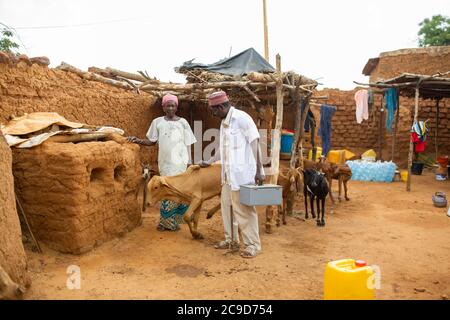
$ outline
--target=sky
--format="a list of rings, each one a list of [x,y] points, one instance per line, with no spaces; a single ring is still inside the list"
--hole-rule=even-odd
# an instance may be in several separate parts
[[[238,53],[252,46],[264,56],[263,17],[262,0],[166,0],[162,1],[146,0],[109,1],[97,0],[0,0],[0,22],[16,30],[19,37],[16,42],[25,45],[19,50],[30,57],[47,55],[51,62],[50,67],[55,67],[63,61],[85,70],[92,65],[101,68],[110,67],[131,72],[143,70],[163,81],[185,82],[184,76],[176,73],[173,68],[194,57],[196,62],[211,63]],[[280,53],[282,71],[293,70],[317,81],[329,88],[351,89],[355,87],[354,81],[367,82],[369,78],[362,75],[362,70],[369,58],[376,57],[382,52],[417,47],[418,24],[424,19],[437,14],[450,15],[450,0],[379,0],[375,1],[357,0],[316,0],[312,1],[276,0],[266,0],[267,4],[270,63],[275,66],[275,54]]]

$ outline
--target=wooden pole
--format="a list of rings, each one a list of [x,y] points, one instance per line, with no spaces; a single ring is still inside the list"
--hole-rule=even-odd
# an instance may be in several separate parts
[[[290,166],[291,168],[295,168],[296,164],[297,154],[297,147],[300,135],[300,129],[302,113],[301,107],[302,103],[302,99],[298,91],[296,91],[295,94],[296,95],[298,104],[296,106],[296,115],[294,129],[294,137],[292,146],[291,151],[291,157]]]
[[[276,119],[274,131],[273,142],[273,146],[271,154],[271,158],[270,177],[268,183],[272,184],[276,184],[278,180],[279,170],[280,147],[281,133],[282,124],[283,116],[283,88],[281,68],[281,59],[279,53],[276,56],[276,64],[277,84],[276,88],[277,104]],[[271,233],[273,232],[272,228],[273,224],[273,215],[277,208],[276,206],[267,206],[266,209],[266,232]]]
[[[436,99],[436,114],[435,131],[435,135],[434,139],[435,141],[435,145],[436,161],[437,159],[439,154],[438,153],[438,135],[439,117],[439,99]]]
[[[266,0],[263,0],[263,11],[264,29],[264,55],[267,62],[269,62],[269,55],[268,38],[268,34],[267,15],[266,4]]]
[[[380,116],[379,124],[378,141],[378,159],[382,160],[383,136],[382,138],[383,133],[383,127],[384,109],[384,105],[383,98],[381,99]]]
[[[279,168],[280,145],[283,114],[283,89],[282,82],[281,63],[281,59],[279,54],[277,54],[276,59],[277,84],[276,88],[277,102],[277,106],[275,128],[273,145],[272,156],[272,160],[271,164],[272,176],[275,177],[274,182],[275,184],[278,178]]]
[[[408,160],[408,173],[406,190],[409,191],[411,190],[411,168],[412,164],[413,148],[413,143],[411,138],[410,137],[410,142]],[[417,122],[418,114],[419,94],[420,80],[416,87],[415,92],[415,102],[414,119],[413,124]]]
[[[392,148],[391,161],[394,161],[395,149],[396,143],[397,131],[399,119],[399,115],[400,103],[398,103],[396,117],[394,125],[394,131],[393,135]],[[397,92],[397,101],[399,101],[399,96]]]

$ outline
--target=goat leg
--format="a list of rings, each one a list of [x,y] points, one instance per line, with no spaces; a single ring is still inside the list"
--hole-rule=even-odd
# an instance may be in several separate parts
[[[339,183],[338,189],[339,187],[339,192],[338,199],[340,203],[341,201],[341,194],[343,179],[342,181],[342,176],[343,175],[339,174],[338,179],[338,185]],[[331,188],[329,189],[331,190]],[[331,191],[330,192],[331,195]]]
[[[311,212],[313,220],[315,218],[316,218],[315,212],[314,209],[314,199],[315,197],[311,192],[310,196]]]
[[[325,203],[326,197],[325,197],[321,199],[322,203],[322,213],[321,222],[321,226],[325,226],[325,221],[324,217],[325,213]]]
[[[305,211],[305,220],[309,219],[308,218],[308,208],[307,204],[308,196],[309,195],[305,184],[304,189],[304,195]]]
[[[329,192],[332,205],[336,204],[335,203],[333,195],[331,190],[332,180],[333,180],[332,177],[330,178],[327,177],[328,184],[329,188]]]
[[[317,214],[317,218],[316,222],[318,226],[322,225],[320,223],[320,201],[319,197],[316,197]]]
[[[344,180],[343,182],[344,186],[345,197],[346,201],[349,201],[350,200],[347,195],[347,184],[348,180]]]

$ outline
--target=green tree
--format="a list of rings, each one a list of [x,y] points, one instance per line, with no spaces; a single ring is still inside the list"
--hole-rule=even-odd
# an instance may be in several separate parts
[[[419,39],[419,47],[436,46],[443,46],[450,45],[450,18],[446,16],[438,15],[434,15],[431,19],[427,18],[422,21],[419,25],[421,27],[418,33]]]
[[[17,50],[19,47],[19,45],[13,41],[14,34],[10,29],[6,28],[1,28],[0,31],[0,51],[4,51],[12,53],[17,55],[18,54]]]

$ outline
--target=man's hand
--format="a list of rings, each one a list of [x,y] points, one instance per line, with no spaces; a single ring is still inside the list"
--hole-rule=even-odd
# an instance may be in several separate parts
[[[263,183],[265,179],[265,175],[259,172],[258,171],[255,175],[255,183],[258,185],[263,185]]]
[[[126,138],[128,139],[127,140],[132,143],[139,143],[140,139],[134,136],[130,136]]]

